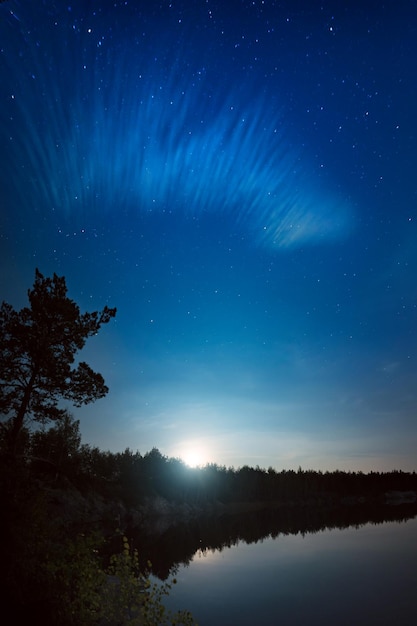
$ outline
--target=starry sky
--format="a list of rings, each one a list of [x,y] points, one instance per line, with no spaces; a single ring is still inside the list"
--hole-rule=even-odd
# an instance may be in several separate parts
[[[417,3],[412,1],[218,0],[43,1],[7,0],[0,4],[0,297],[21,309],[37,268],[45,275],[65,275],[69,294],[85,312],[116,305],[117,317],[88,342],[81,357],[104,376],[111,390],[105,399],[72,412],[80,422],[83,441],[114,452],[128,448],[145,453],[153,448],[191,463],[324,470],[380,471],[417,469],[417,157]]]

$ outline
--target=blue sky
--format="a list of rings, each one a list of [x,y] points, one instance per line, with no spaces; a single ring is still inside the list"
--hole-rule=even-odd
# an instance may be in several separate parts
[[[417,432],[416,277],[417,261],[415,142],[416,118],[417,9],[412,1],[400,4],[323,2],[213,1],[36,3],[12,0],[0,4],[0,152],[3,164],[0,174],[0,283],[2,298],[21,308],[37,266],[43,274],[65,275],[70,296],[86,311],[116,305],[117,317],[85,348],[85,359],[103,374],[111,391],[105,399],[73,413],[80,419],[83,441],[114,451],[130,448],[144,453],[156,446],[166,455],[230,466],[364,470],[416,469]]]

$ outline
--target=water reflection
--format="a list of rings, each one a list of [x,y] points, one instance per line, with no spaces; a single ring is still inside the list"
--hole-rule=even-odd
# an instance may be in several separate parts
[[[170,527],[163,533],[147,535],[140,531],[132,534],[134,544],[138,549],[144,563],[151,561],[153,574],[164,580],[180,565],[190,563],[195,554],[204,554],[211,550],[220,551],[233,546],[242,541],[249,544],[268,538],[275,538],[285,535],[306,535],[325,530],[347,528],[352,526],[358,528],[366,524],[380,524],[386,521],[404,521],[417,515],[417,505],[382,506],[368,505],[359,506],[321,507],[287,507],[263,509],[236,515],[226,515],[199,518],[188,524]]]
[[[201,626],[307,625],[318,626],[336,625],[357,626],[389,625],[414,626],[417,622],[415,591],[417,587],[417,519],[404,522],[371,523],[310,533],[281,533],[250,543],[241,540],[228,549],[198,549],[187,566],[181,566],[177,572],[178,584],[174,589],[170,601],[170,608],[188,608]]]

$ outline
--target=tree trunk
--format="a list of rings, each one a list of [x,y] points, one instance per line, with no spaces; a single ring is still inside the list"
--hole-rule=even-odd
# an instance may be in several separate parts
[[[36,374],[33,373],[25,389],[21,404],[12,422],[11,429],[9,433],[9,450],[13,456],[16,456],[19,436],[23,426],[24,420],[29,404],[35,381]]]

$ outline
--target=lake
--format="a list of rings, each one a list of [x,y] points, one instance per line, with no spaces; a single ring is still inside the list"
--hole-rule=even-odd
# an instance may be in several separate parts
[[[281,534],[247,543],[241,540],[229,547],[196,550],[188,565],[179,565],[176,576],[178,583],[174,586],[166,605],[173,610],[184,608],[191,611],[199,626],[273,626],[277,625],[332,626],[388,625],[405,626],[417,625],[417,517],[399,522],[367,523],[359,527],[336,528],[296,534]]]

